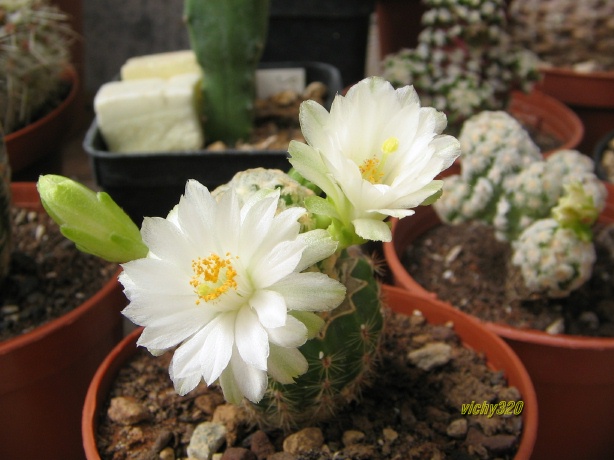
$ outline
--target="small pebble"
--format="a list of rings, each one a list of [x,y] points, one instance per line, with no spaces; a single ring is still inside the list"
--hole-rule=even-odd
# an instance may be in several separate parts
[[[439,367],[449,362],[451,358],[451,347],[447,344],[437,342],[439,343],[430,343],[419,349],[411,352],[408,354],[408,358],[412,364],[425,371],[428,371],[436,367]]]
[[[294,454],[298,454],[321,448],[324,443],[324,439],[322,431],[316,427],[308,427],[290,435],[283,440],[283,448],[284,452],[288,452]]]
[[[162,460],[175,460],[175,456],[174,451],[171,447],[165,447],[159,454],[159,459]]]
[[[264,431],[258,429],[250,438],[250,447],[251,451],[255,454],[258,460],[264,460],[271,454],[275,453],[275,448],[267,435]]]
[[[120,397],[111,398],[110,406],[108,410],[108,415],[110,419],[119,424],[128,426],[136,424],[144,420],[148,419],[150,415],[146,407],[142,405],[133,397]]]
[[[467,433],[467,419],[461,418],[451,422],[448,426],[446,430],[447,435],[453,438],[460,439],[464,437]]]
[[[565,329],[564,320],[563,318],[558,318],[549,325],[545,330],[548,334],[559,334],[563,333]]]
[[[365,433],[357,430],[348,430],[343,433],[342,438],[342,442],[345,447],[350,445],[357,444],[363,441],[365,437]]]
[[[240,447],[230,447],[222,454],[221,460],[257,460],[256,456],[253,452],[248,449]]]
[[[211,460],[212,455],[223,445],[226,439],[227,430],[223,424],[211,422],[203,422],[196,427],[190,439],[190,442],[187,449],[188,456],[189,456],[197,460]]]

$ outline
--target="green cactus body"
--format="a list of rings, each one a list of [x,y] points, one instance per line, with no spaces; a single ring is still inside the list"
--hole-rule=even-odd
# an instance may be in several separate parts
[[[229,145],[234,145],[238,139],[247,139],[252,129],[255,93],[255,72],[265,45],[268,26],[269,0],[185,0],[185,20],[187,24],[191,45],[204,72],[202,88],[204,127],[206,138],[213,141],[222,141]]]
[[[359,397],[361,388],[367,383],[376,360],[384,321],[379,286],[375,276],[376,266],[356,245],[338,252],[314,266],[310,270],[322,272],[344,284],[347,290],[346,298],[334,311],[317,314],[292,312],[296,317],[317,334],[300,348],[309,365],[308,371],[296,379],[295,384],[281,384],[271,379],[265,396],[259,404],[251,404],[247,406],[254,419],[264,426],[288,428],[314,422],[326,418],[334,413],[336,409]],[[212,194],[217,199],[232,188],[241,202],[245,202],[255,193],[264,188],[281,190],[277,212],[296,206],[304,206],[304,199],[314,195],[313,191],[279,170],[257,168],[237,173],[230,182],[217,188]],[[299,221],[305,230],[320,228],[318,219],[309,212]]]
[[[11,251],[11,228],[10,205],[11,201],[10,186],[10,180],[11,176],[9,163],[5,145],[2,136],[0,136],[0,287],[9,270]]]
[[[359,398],[361,389],[369,381],[377,356],[384,321],[381,310],[380,290],[374,275],[373,263],[355,247],[350,248],[322,262],[319,267],[321,271],[345,284],[347,292],[345,301],[334,310],[322,315],[324,325],[320,334],[299,348],[309,363],[309,371],[296,379],[295,384],[283,385],[270,379],[268,388],[262,401],[257,405],[250,404],[250,412],[261,425],[287,428],[314,423],[332,416],[340,407]]]

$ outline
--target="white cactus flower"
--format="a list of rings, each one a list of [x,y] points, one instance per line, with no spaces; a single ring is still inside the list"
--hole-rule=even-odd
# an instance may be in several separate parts
[[[389,216],[401,218],[415,213],[411,210],[440,191],[443,183],[434,179],[439,173],[449,167],[460,154],[459,142],[451,136],[441,134],[446,125],[446,115],[430,107],[421,107],[418,96],[413,87],[408,86],[395,90],[390,83],[379,77],[372,77],[363,80],[351,88],[345,96],[337,95],[329,112],[314,101],[306,101],[301,105],[300,118],[302,130],[307,143],[291,142],[289,149],[291,163],[297,171],[324,191],[327,196],[328,216],[338,220],[343,231],[354,231],[358,237],[367,240],[391,241],[390,227],[382,221]],[[324,203],[320,202],[318,211],[322,212]]]
[[[150,251],[147,257],[126,263],[120,279],[130,303],[122,312],[136,324],[146,326],[137,343],[156,354],[177,346],[169,370],[177,392],[183,396],[204,380],[208,385],[219,381],[228,402],[239,402],[243,396],[256,403],[261,399],[267,386],[267,374],[283,383],[288,383],[307,370],[307,362],[298,349],[308,338],[307,327],[291,315],[291,311],[327,311],[337,306],[345,297],[345,287],[322,273],[300,271],[334,252],[337,246],[323,229],[300,234],[299,218],[306,212],[303,208],[290,208],[275,215],[280,191],[262,190],[241,207],[234,191],[224,194],[218,203],[204,186],[195,181],[188,181],[185,194],[167,218],[146,218],[141,229],[143,239]]]

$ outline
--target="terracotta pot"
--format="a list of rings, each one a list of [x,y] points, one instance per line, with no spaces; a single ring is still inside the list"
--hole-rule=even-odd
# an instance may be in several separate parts
[[[68,130],[79,90],[79,78],[75,68],[71,66],[66,69],[63,77],[71,86],[69,93],[62,103],[52,111],[43,117],[19,130],[6,135],[4,139],[12,172],[17,173],[47,155],[57,153],[60,144]]]
[[[400,288],[383,285],[383,301],[395,312],[410,314],[416,309],[421,311],[430,323],[441,324],[452,321],[455,330],[466,346],[485,354],[492,368],[504,371],[510,385],[515,386],[521,393],[524,403],[524,409],[522,413],[523,431],[516,459],[529,459],[536,439],[537,431],[538,410],[536,397],[533,385],[522,363],[509,347],[499,338],[476,321],[464,315],[442,302],[418,297]],[[87,460],[101,460],[96,444],[97,425],[99,416],[115,377],[126,361],[136,353],[136,342],[143,328],[137,328],[117,345],[100,366],[89,387],[84,404],[82,424],[82,434]]]
[[[579,458],[594,459],[614,459],[614,440],[612,429],[614,425],[614,338],[593,338],[565,335],[551,335],[541,331],[520,329],[487,322],[486,327],[504,339],[523,361],[535,385],[540,409],[539,432],[532,459],[574,460]],[[383,244],[384,254],[396,285],[424,298],[437,299],[436,293],[428,291],[409,275],[402,264],[400,258],[406,248],[413,240],[441,222],[431,206],[418,209],[415,215],[399,221],[395,220],[392,226],[392,242]],[[610,187],[608,205],[599,218],[604,222],[614,222],[614,188]]]
[[[538,90],[535,90],[528,94],[520,91],[513,92],[507,111],[525,126],[530,126],[542,133],[550,135],[562,143],[556,150],[573,149],[579,146],[584,134],[584,125],[576,113],[560,101]],[[543,155],[547,155],[553,151],[546,151]]]
[[[50,459],[78,459],[83,457],[79,424],[83,400],[89,383],[98,365],[122,336],[122,322],[120,311],[126,302],[116,276],[97,293],[71,312],[30,332],[0,343],[0,458],[13,460]],[[34,183],[14,183],[12,187],[13,202],[36,210],[42,209]]]
[[[614,71],[606,72],[590,72],[584,73],[576,72],[570,69],[556,68],[542,69],[543,78],[538,87],[540,91],[553,97],[569,106],[581,119],[585,127],[585,131],[582,141],[579,146],[579,150],[586,154],[590,155],[599,140],[606,134],[614,128]]]

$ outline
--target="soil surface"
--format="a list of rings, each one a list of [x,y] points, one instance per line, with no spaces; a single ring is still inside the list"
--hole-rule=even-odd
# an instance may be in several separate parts
[[[502,373],[490,370],[485,364],[483,357],[459,345],[459,340],[452,328],[446,325],[429,325],[421,315],[405,316],[389,312],[385,337],[375,386],[364,391],[362,400],[344,409],[333,421],[319,424],[289,433],[260,430],[252,425],[243,410],[224,403],[219,389],[201,386],[184,397],[177,396],[168,375],[170,352],[156,359],[143,349],[139,349],[133,360],[120,371],[100,419],[98,447],[103,460],[144,459],[186,459],[188,444],[196,426],[210,420],[226,425],[228,432],[218,452],[225,452],[221,459],[295,460],[364,459],[460,459],[513,458],[523,428],[520,415],[461,415],[462,404],[523,400],[516,388],[508,387]],[[440,351],[431,354],[433,367],[426,371],[416,365],[416,351],[435,346]],[[523,402],[515,405],[517,413],[522,412]]]
[[[36,327],[55,319],[81,305],[83,301],[99,290],[118,271],[118,266],[81,252],[61,234],[58,227],[46,214],[14,207],[11,211],[13,224],[12,233],[13,248],[11,258],[10,273],[0,291],[0,341],[8,339],[30,331]]]
[[[598,225],[595,230],[597,259],[591,279],[567,298],[559,299],[539,299],[528,301],[521,301],[510,296],[508,287],[508,262],[511,250],[509,244],[497,241],[491,228],[477,223],[453,225],[439,225],[429,230],[408,247],[401,260],[410,275],[423,287],[462,310],[487,321],[506,324],[517,327],[544,330],[551,332],[590,336],[614,337],[614,226]]]

